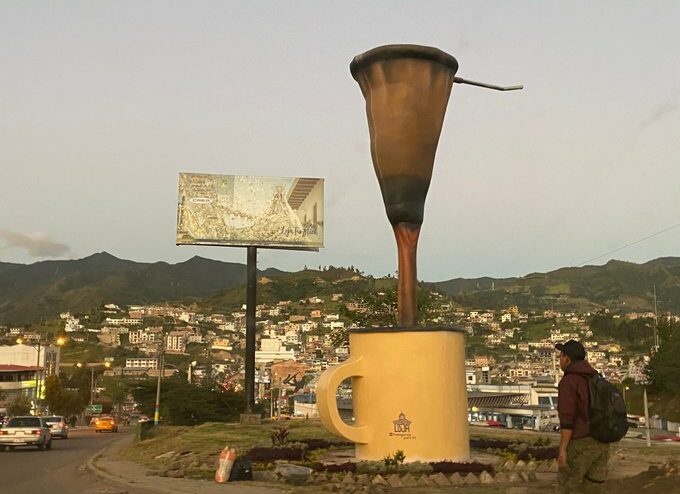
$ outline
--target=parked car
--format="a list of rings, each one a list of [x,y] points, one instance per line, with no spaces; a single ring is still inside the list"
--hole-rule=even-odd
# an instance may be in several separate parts
[[[118,425],[114,418],[109,416],[100,417],[96,420],[95,425],[95,431],[98,432],[106,431],[113,432],[118,432]]]
[[[149,422],[149,417],[145,415],[139,415],[137,419],[138,423],[142,423]]]
[[[59,437],[63,439],[68,439],[68,435],[69,427],[66,418],[62,416],[51,416],[47,417],[42,417],[50,428],[50,430],[52,437]]]
[[[39,417],[31,416],[20,416],[11,418],[0,430],[0,451],[4,451],[8,448],[11,450],[18,446],[36,446],[39,450],[50,449],[52,440],[50,429],[45,420]]]

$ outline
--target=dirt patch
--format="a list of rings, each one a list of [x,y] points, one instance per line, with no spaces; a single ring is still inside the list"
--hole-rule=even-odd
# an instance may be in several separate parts
[[[605,491],[620,494],[638,494],[643,492],[656,493],[680,493],[680,463],[676,462],[671,462],[660,466],[651,466],[645,471],[631,477],[610,480],[605,483]]]

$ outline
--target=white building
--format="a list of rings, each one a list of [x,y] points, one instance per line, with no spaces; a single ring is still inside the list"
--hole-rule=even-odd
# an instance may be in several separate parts
[[[187,339],[187,333],[183,331],[172,331],[167,335],[165,348],[166,352],[171,353],[185,353],[186,349]]]
[[[60,348],[56,346],[40,346],[40,353],[38,356],[38,347],[30,345],[16,344],[17,345],[0,346],[0,364],[26,366],[33,367],[38,366],[43,368],[47,376],[59,373],[60,355]]]
[[[138,318],[111,318],[107,317],[105,320],[105,324],[118,325],[124,325],[129,326],[142,324],[143,320]]]
[[[264,338],[260,340],[261,350],[255,352],[255,357],[256,363],[265,363],[272,362],[276,360],[290,360],[295,358],[294,352],[285,350],[281,341],[277,339],[268,339]]]
[[[150,327],[145,329],[133,330],[129,332],[129,343],[135,345],[146,343],[153,343],[160,342],[162,337],[162,328],[158,327]]]
[[[126,361],[125,368],[132,369],[158,369],[158,358],[127,358]]]

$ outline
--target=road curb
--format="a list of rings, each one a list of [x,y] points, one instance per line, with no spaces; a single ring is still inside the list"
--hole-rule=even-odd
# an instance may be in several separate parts
[[[106,483],[113,484],[117,487],[123,486],[127,488],[132,488],[138,492],[142,492],[152,494],[157,494],[158,490],[150,490],[147,488],[139,485],[121,476],[114,475],[97,466],[96,463],[97,459],[107,452],[118,442],[125,440],[125,436],[112,440],[111,443],[102,448],[89,458],[88,459],[83,466],[85,470],[90,472],[102,481]]]

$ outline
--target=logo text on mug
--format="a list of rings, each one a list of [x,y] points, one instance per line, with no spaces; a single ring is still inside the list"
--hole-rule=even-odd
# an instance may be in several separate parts
[[[412,421],[408,420],[402,411],[399,415],[398,419],[393,421],[393,428],[394,432],[389,433],[390,436],[394,436],[401,437],[405,439],[415,439],[415,436],[412,436],[410,429]]]

